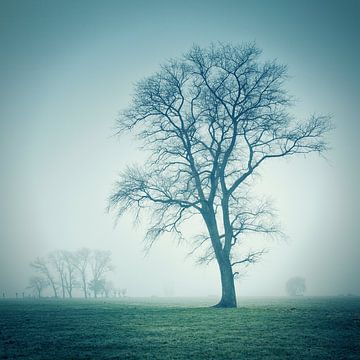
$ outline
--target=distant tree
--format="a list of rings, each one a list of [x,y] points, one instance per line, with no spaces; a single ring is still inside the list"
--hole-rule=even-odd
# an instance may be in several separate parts
[[[30,278],[29,283],[28,289],[32,290],[38,297],[39,298],[41,298],[42,291],[49,286],[49,280],[43,277],[39,276],[34,276]],[[23,292],[23,296],[24,298],[24,294]]]
[[[95,299],[101,289],[98,288],[98,284],[102,284],[103,278],[105,274],[113,269],[111,262],[111,252],[109,251],[94,250],[90,259],[92,278],[91,282],[93,290],[94,294]]]
[[[52,252],[48,255],[48,260],[49,262],[57,272],[60,283],[62,294],[62,298],[65,298],[66,294],[65,277],[65,270],[66,272],[65,265],[66,265],[63,251],[61,250],[57,250]]]
[[[303,296],[306,291],[306,283],[304,278],[300,277],[291,277],[286,283],[286,291],[289,296]]]
[[[136,85],[132,102],[128,110],[123,112],[118,120],[119,133],[134,129],[144,148],[150,155],[145,165],[128,167],[122,174],[110,199],[110,207],[116,208],[119,216],[132,209],[137,217],[143,209],[151,211],[150,224],[146,236],[148,248],[163,234],[171,233],[183,239],[182,224],[196,214],[201,220],[206,231],[195,247],[205,246],[205,262],[216,260],[219,268],[222,290],[219,307],[236,307],[236,298],[234,278],[237,272],[236,267],[254,262],[264,253],[263,249],[251,251],[244,256],[244,239],[249,232],[266,233],[276,232],[270,212],[263,204],[256,205],[247,195],[251,177],[268,161],[300,154],[323,153],[327,148],[324,136],[332,128],[328,116],[312,116],[306,121],[295,121],[289,110],[292,100],[283,86],[287,77],[286,67],[274,61],[261,61],[261,52],[253,43],[238,46],[221,45],[202,48],[195,46],[183,57],[168,62],[155,74],[141,81]]]
[[[113,292],[114,286],[112,282],[110,281],[105,280],[105,282],[104,282],[102,290],[106,298],[110,297],[110,296]]]
[[[104,291],[105,285],[105,279],[101,279],[101,278],[99,279],[92,279],[89,283],[89,284],[88,288],[93,292],[94,296],[94,298],[97,298],[99,294],[100,294]]]
[[[66,290],[70,299],[74,296],[72,294],[73,290],[77,285],[78,284],[76,276],[76,268],[75,264],[76,258],[75,254],[72,253],[68,251],[62,251],[62,255],[65,263],[65,269],[64,282]]]
[[[53,291],[56,298],[58,297],[57,287],[58,287],[53,269],[51,268],[51,264],[48,260],[43,258],[37,257],[30,265],[38,272],[44,276],[48,281],[51,286]]]
[[[88,296],[87,288],[88,280],[88,273],[90,264],[91,254],[91,250],[87,248],[83,248],[76,251],[72,259],[74,267],[78,270],[80,277],[80,284],[84,294],[84,297],[87,298]]]
[[[121,296],[124,297],[126,296],[127,290],[126,288],[122,288],[120,291]]]

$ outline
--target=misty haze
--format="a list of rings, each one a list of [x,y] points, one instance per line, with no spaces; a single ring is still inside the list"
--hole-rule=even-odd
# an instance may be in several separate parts
[[[360,307],[359,184],[360,179],[358,103],[359,3],[355,1],[256,2],[227,0],[222,4],[215,2],[76,1],[15,1],[0,1],[0,103],[0,325],[0,358],[66,359],[70,358],[233,359],[360,358]]]

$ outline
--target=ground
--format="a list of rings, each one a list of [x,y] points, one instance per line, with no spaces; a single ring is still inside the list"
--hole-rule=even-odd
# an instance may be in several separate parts
[[[303,298],[294,299],[279,298],[240,299],[238,309],[219,309],[207,307],[216,299],[136,299],[84,301],[79,299],[65,301],[48,299],[40,300],[0,300],[0,359],[213,359],[360,359],[360,297],[319,298]]]

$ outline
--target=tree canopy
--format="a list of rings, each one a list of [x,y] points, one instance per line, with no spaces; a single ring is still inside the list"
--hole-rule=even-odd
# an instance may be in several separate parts
[[[118,120],[119,134],[132,129],[150,155],[146,164],[139,166],[129,166],[120,176],[110,200],[110,206],[116,208],[119,216],[129,210],[134,210],[137,217],[144,208],[151,212],[151,224],[146,235],[149,246],[161,235],[170,232],[182,236],[181,225],[195,214],[201,215],[207,231],[196,245],[204,245],[207,249],[204,257],[205,261],[217,260],[221,274],[223,291],[220,306],[236,306],[235,292],[233,288],[234,266],[254,262],[262,254],[262,250],[246,254],[233,251],[245,234],[251,232],[275,233],[271,209],[264,203],[254,202],[248,192],[249,178],[267,161],[278,158],[290,157],[296,154],[321,153],[327,149],[325,135],[331,128],[329,116],[313,115],[306,120],[295,119],[289,112],[293,102],[286,90],[287,68],[276,61],[262,61],[261,50],[251,43],[235,46],[228,44],[212,45],[206,48],[195,46],[182,57],[168,61],[157,73],[136,83],[133,99],[129,108],[122,113]]]

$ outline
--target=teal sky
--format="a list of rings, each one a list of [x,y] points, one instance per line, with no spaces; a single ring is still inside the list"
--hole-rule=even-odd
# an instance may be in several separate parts
[[[83,246],[112,250],[116,266],[115,281],[128,289],[130,295],[162,295],[162,289],[170,284],[178,295],[205,295],[218,293],[218,277],[215,267],[197,267],[191,258],[186,258],[186,247],[178,247],[170,241],[160,241],[148,257],[143,258],[141,229],[134,229],[129,219],[124,217],[114,229],[114,218],[105,211],[107,198],[118,173],[128,162],[143,161],[144,157],[130,137],[113,137],[116,114],[129,103],[133,83],[157,70],[159,64],[188,50],[193,44],[206,45],[217,41],[237,43],[254,40],[264,52],[264,58],[275,58],[288,65],[290,76],[288,89],[298,100],[295,112],[301,117],[315,113],[332,113],[336,128],[330,139],[332,148],[326,161],[315,156],[274,163],[265,168],[259,184],[259,191],[271,196],[279,210],[279,218],[290,238],[288,243],[274,243],[272,253],[252,269],[239,285],[240,295],[282,295],[287,277],[298,275],[306,277],[310,294],[360,293],[359,203],[360,163],[360,126],[359,111],[360,1],[82,1],[0,0],[0,288],[10,292],[21,291],[26,285],[30,270],[28,264],[36,256],[58,248],[73,249]]]

